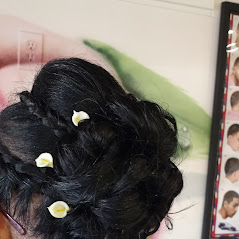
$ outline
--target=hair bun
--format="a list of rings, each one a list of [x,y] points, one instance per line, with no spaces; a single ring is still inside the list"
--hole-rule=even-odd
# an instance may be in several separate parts
[[[31,92],[24,91],[19,94],[21,101],[6,108],[0,115],[0,145],[4,146],[0,151],[1,180],[0,191],[0,205],[6,205],[8,211],[12,197],[12,192],[16,193],[17,207],[22,210],[16,211],[16,216],[31,220],[29,208],[31,204],[33,195],[36,194],[40,202],[36,207],[33,229],[35,234],[45,239],[60,238],[111,239],[133,239],[140,238],[144,239],[158,229],[161,221],[166,217],[174,198],[182,190],[182,175],[171,159],[177,148],[177,127],[174,118],[168,113],[155,103],[139,100],[131,94],[126,94],[113,77],[101,67],[77,58],[53,60],[47,63],[36,76]],[[56,201],[65,201],[71,209],[64,218],[58,219],[51,216],[47,208]],[[39,168],[35,167],[35,159],[44,152],[48,152],[54,157],[54,168]],[[73,110],[87,112],[91,120],[85,120],[76,127],[72,122]]]

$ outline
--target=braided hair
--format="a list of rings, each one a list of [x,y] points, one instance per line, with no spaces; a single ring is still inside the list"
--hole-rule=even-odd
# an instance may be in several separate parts
[[[174,198],[181,192],[183,185],[182,174],[171,159],[177,149],[177,128],[175,118],[155,103],[136,99],[134,95],[126,93],[109,73],[101,67],[78,58],[70,58],[49,61],[36,76],[31,92],[24,91],[19,94],[20,101],[4,109],[0,114],[0,207],[10,213],[13,195],[14,197],[14,217],[19,218],[29,226],[33,234],[45,239],[75,239],[132,239],[145,238],[157,231],[162,220],[166,217]],[[51,216],[47,207],[57,200],[65,201],[70,206],[71,210],[66,217],[58,219]],[[52,154],[54,159],[54,168],[37,168],[34,160],[43,152],[48,152]],[[90,116],[90,120],[84,121],[76,128],[72,123],[72,116],[73,110],[87,112]],[[40,203],[34,207],[34,223],[29,215],[30,206],[35,195],[39,198]]]

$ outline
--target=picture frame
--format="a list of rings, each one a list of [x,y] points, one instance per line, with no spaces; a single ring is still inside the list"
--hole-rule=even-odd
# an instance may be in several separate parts
[[[202,239],[207,239],[222,238],[226,239],[231,238],[239,238],[239,148],[239,109],[236,111],[235,105],[239,104],[239,4],[227,2],[223,2],[221,6],[221,13],[218,52],[214,98],[211,132],[211,138],[208,168],[206,194],[202,235]],[[238,135],[238,147],[236,139]]]

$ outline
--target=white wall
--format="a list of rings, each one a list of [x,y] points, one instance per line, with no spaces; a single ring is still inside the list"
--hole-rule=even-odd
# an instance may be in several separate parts
[[[188,5],[190,6],[203,8],[210,9],[214,9],[214,0],[192,0],[194,1],[190,0],[161,0],[163,1],[176,4]]]
[[[202,97],[202,94],[209,95],[212,93],[215,68],[215,60],[217,47],[218,29],[218,19],[212,16],[213,11],[205,10],[151,0],[127,0],[129,1],[103,0],[99,1],[95,0],[59,0],[49,1],[45,0],[38,2],[27,0],[17,1],[15,0],[3,1],[0,8],[0,13],[14,15],[43,26],[48,29],[63,35],[68,36],[76,40],[82,37],[86,37],[100,40],[112,45],[126,53],[152,69],[167,77],[183,88],[198,101],[201,106],[209,113],[211,112],[211,100],[206,97]]]

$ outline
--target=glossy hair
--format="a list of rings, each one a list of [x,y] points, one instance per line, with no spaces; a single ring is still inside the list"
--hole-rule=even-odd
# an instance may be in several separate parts
[[[78,58],[55,60],[47,63],[36,76],[31,93],[26,91],[19,94],[21,101],[8,107],[0,113],[0,204],[4,210],[9,211],[11,200],[15,194],[15,216],[29,221],[29,208],[33,196],[37,195],[40,202],[36,210],[35,226],[33,230],[35,234],[45,239],[55,238],[60,239],[82,238],[87,239],[114,239],[121,238],[128,239],[145,238],[156,231],[159,227],[161,221],[166,217],[174,198],[179,194],[183,186],[182,174],[171,160],[178,146],[177,135],[177,128],[175,119],[158,105],[151,102],[138,100],[131,94],[127,94],[107,71],[100,67]],[[66,217],[59,219],[52,217],[47,209],[54,201],[64,201],[70,206],[71,210]],[[54,168],[36,168],[35,159],[43,152],[52,153],[54,160]],[[91,118],[80,123],[78,127],[73,126],[72,119],[73,110],[87,112]]]
[[[225,168],[225,173],[226,175],[230,175],[234,172],[238,170],[239,170],[239,159],[235,158],[230,158],[226,161]]]

